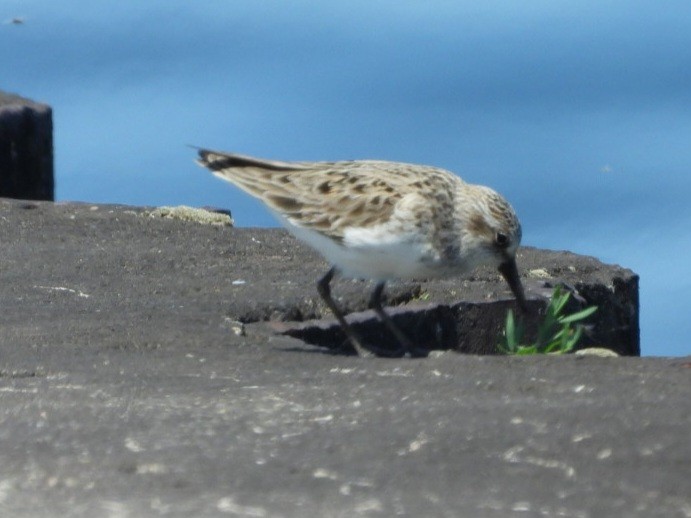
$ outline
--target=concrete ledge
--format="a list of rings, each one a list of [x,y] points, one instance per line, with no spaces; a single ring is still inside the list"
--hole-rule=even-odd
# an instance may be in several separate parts
[[[586,356],[514,358],[438,352],[425,359],[365,359],[341,355],[274,332],[273,325],[297,326],[296,320],[320,319],[324,312],[314,292],[314,280],[326,267],[318,257],[280,230],[242,229],[149,216],[144,208],[0,200],[0,504],[4,515],[16,517],[148,516],[445,516],[500,517],[519,515],[587,517],[605,516],[650,517],[686,516],[688,508],[691,416],[687,410],[691,358],[618,358]],[[584,298],[593,296],[584,286],[604,286],[601,297],[613,297],[631,311],[637,299],[619,285],[635,286],[633,272],[569,254],[526,250],[519,260],[534,304],[540,304],[544,283],[561,279],[577,288]],[[458,333],[455,306],[462,298],[473,312],[495,303],[504,310],[510,301],[494,272],[477,272],[471,279],[392,286],[388,296],[401,313],[422,305],[433,320],[453,322],[449,333]],[[367,296],[361,283],[341,282],[335,289],[352,310],[363,309]],[[627,320],[628,336],[637,335],[637,320]],[[460,321],[478,322],[468,313]]]
[[[242,229],[204,225],[184,220],[153,218],[144,209],[80,204],[23,203],[6,201],[0,204],[4,224],[0,236],[3,246],[1,268],[24,283],[34,283],[10,313],[32,312],[59,327],[70,325],[77,329],[111,321],[114,328],[120,326],[126,313],[129,330],[136,335],[148,335],[157,321],[159,338],[163,327],[182,333],[192,331],[181,322],[192,317],[206,321],[224,318],[246,324],[269,322],[289,323],[287,334],[301,338],[300,328],[310,330],[311,320],[327,318],[326,322],[318,322],[307,343],[333,348],[345,341],[316,292],[315,281],[329,268],[318,255],[280,229]],[[508,308],[514,304],[509,289],[496,271],[481,268],[468,277],[425,282],[393,282],[386,292],[397,321],[415,340],[434,349],[452,349],[471,354],[494,354]],[[523,248],[517,257],[530,303],[537,309],[544,307],[554,285],[561,282],[575,290],[571,309],[595,303],[601,309],[591,318],[592,328],[583,345],[609,348],[622,355],[639,355],[637,276],[629,270],[575,254]],[[384,348],[393,338],[366,308],[371,284],[343,279],[335,283],[334,292],[342,306],[355,315],[349,317]],[[88,307],[100,309],[99,316],[81,311],[83,299],[60,296],[61,305],[37,309],[43,296],[59,296],[58,287],[88,294]],[[203,324],[193,332],[202,340],[209,332]],[[258,339],[249,332],[242,339],[249,343]],[[532,325],[540,318],[535,313]]]

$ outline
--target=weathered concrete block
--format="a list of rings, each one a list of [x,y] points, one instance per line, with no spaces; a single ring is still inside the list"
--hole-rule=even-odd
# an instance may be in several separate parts
[[[0,288],[7,301],[1,317],[3,333],[25,333],[26,314],[49,330],[44,341],[90,344],[94,339],[106,347],[118,347],[123,341],[150,348],[181,341],[200,344],[220,342],[239,346],[272,344],[291,349],[303,345],[294,338],[329,349],[339,348],[346,339],[314,286],[329,267],[317,254],[280,229],[253,229],[201,224],[197,221],[151,217],[151,210],[123,207],[0,200]],[[495,354],[508,309],[516,305],[506,283],[493,268],[479,268],[465,277],[419,282],[391,282],[386,289],[386,306],[396,323],[418,346],[430,349],[449,349],[472,354]],[[575,292],[568,313],[587,305],[598,305],[598,311],[587,321],[591,326],[582,346],[598,345],[628,356],[640,355],[638,319],[638,276],[630,270],[581,255],[522,247],[517,254],[519,269],[533,313],[527,324],[536,325],[555,285],[564,284]],[[380,348],[396,348],[392,335],[367,308],[372,283],[342,279],[334,282],[333,295],[365,340]],[[59,296],[59,303],[45,303]]]
[[[613,265],[606,265],[594,258],[570,253],[541,250],[525,247],[519,253],[519,264],[526,267],[527,273],[523,279],[532,314],[524,317],[527,338],[533,336],[556,285],[563,285],[573,294],[566,308],[566,315],[595,304],[598,308],[597,312],[588,319],[584,335],[576,349],[603,347],[625,356],[640,356],[638,276],[630,270]],[[498,354],[497,343],[503,330],[508,308],[515,308],[512,300],[498,295],[505,291],[500,277],[487,269],[480,269],[464,287],[463,300],[453,299],[454,280],[429,281],[421,286],[411,286],[408,298],[400,290],[389,300],[389,304],[407,304],[387,309],[393,320],[417,344],[426,349],[450,349],[469,354]],[[271,324],[276,331],[302,340],[310,344],[337,348],[347,340],[334,319],[302,321],[296,324],[278,323]],[[392,350],[398,348],[394,338],[379,321],[373,311],[361,311],[347,316],[354,328],[364,337],[379,347]],[[419,303],[423,292],[430,300],[441,301],[433,303]]]
[[[49,106],[31,101],[17,96],[0,92],[0,197],[40,200],[54,200],[54,192],[52,124],[52,111]]]

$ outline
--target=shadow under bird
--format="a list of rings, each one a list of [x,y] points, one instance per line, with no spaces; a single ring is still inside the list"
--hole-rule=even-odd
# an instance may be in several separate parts
[[[526,300],[515,262],[515,254],[521,240],[521,226],[511,205],[498,193],[485,186],[468,184],[449,171],[429,166],[370,160],[327,162],[292,162],[269,160],[199,148],[199,164],[263,202],[290,232],[317,250],[333,266],[317,283],[318,292],[334,315],[356,352],[362,356],[373,353],[393,355],[362,340],[346,320],[342,311],[331,296],[330,284],[335,275],[376,281],[369,304],[397,340],[401,349],[392,354],[415,354],[419,352],[404,333],[398,328],[382,307],[382,294],[387,280],[445,277],[467,273],[482,263],[495,266],[508,283],[522,310],[526,309]]]

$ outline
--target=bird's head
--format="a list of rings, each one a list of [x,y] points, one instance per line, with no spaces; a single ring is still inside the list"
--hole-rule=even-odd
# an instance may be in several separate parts
[[[468,204],[468,210],[465,214],[466,222],[466,235],[464,236],[468,249],[473,249],[477,262],[492,265],[497,268],[512,290],[522,311],[527,311],[527,304],[515,261],[516,252],[520,244],[522,235],[521,225],[511,205],[500,195],[493,190],[483,186],[468,186],[473,190],[471,198],[473,202]]]

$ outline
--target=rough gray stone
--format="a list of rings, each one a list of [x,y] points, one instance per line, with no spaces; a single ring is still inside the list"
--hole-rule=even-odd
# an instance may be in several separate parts
[[[503,357],[438,352],[425,359],[364,359],[335,353],[274,332],[263,317],[292,327],[291,318],[320,318],[324,311],[315,294],[314,281],[327,265],[280,230],[236,229],[145,216],[139,208],[0,200],[0,514],[15,517],[170,516],[174,517],[261,516],[269,517],[408,516],[450,517],[563,516],[687,517],[691,508],[689,479],[691,358]],[[388,294],[398,302],[421,298],[432,314],[467,297],[479,304],[501,298],[505,308],[512,302],[492,271],[442,283],[396,283]],[[536,305],[541,283],[563,277],[568,284],[634,278],[630,272],[577,256],[525,250],[520,263]],[[365,308],[364,284],[345,281],[335,288],[353,310]]]
[[[299,322],[324,318],[326,310],[315,289],[315,282],[328,267],[319,256],[280,229],[219,229],[172,220],[150,221],[145,210],[119,207],[36,203],[27,205],[5,201],[2,209],[8,224],[0,236],[6,243],[16,239],[16,229],[29,224],[42,230],[35,236],[23,237],[29,248],[10,248],[5,254],[25,254],[41,249],[58,260],[41,268],[70,290],[73,282],[81,292],[100,291],[91,285],[97,281],[117,288],[118,298],[133,302],[122,306],[128,312],[141,303],[130,291],[148,289],[151,296],[145,303],[154,307],[165,305],[185,307],[184,316],[215,306],[216,312],[246,324],[266,322]],[[513,307],[512,295],[499,274],[490,269],[479,269],[466,278],[392,283],[387,292],[389,303],[402,307],[393,311],[395,320],[419,342],[433,348],[453,348],[465,353],[494,354],[508,307]],[[528,297],[536,312],[528,319],[529,329],[540,318],[537,310],[544,307],[554,284],[561,281],[576,290],[570,310],[595,303],[600,309],[591,319],[592,329],[581,346],[604,346],[624,355],[639,355],[637,275],[627,269],[603,264],[593,258],[562,252],[553,252],[524,248],[517,255]],[[311,322],[281,328],[293,336],[310,335],[309,343],[338,349],[345,340],[334,321],[319,323],[310,331]],[[365,312],[371,285],[362,281],[341,280],[333,289],[341,304],[350,312]],[[349,316],[379,347],[394,346],[392,338],[371,312]],[[16,264],[32,264],[27,257],[7,257]],[[55,280],[37,283],[48,287],[56,294]],[[532,278],[530,271],[542,269],[539,279]],[[36,276],[36,272],[22,270],[28,279]],[[99,261],[90,260],[97,253]]]
[[[22,199],[41,200],[53,200],[54,196],[52,116],[52,109],[47,105],[38,103],[13,95],[0,92],[0,196]]]
[[[280,229],[250,229],[216,228],[174,220],[150,220],[147,211],[119,207],[38,203],[27,205],[6,201],[2,206],[7,223],[0,237],[5,243],[17,238],[17,230],[28,225],[41,230],[34,236],[23,236],[26,247],[5,249],[6,261],[12,261],[29,280],[38,274],[21,266],[33,263],[26,255],[39,250],[56,260],[40,267],[48,278],[36,283],[49,288],[39,288],[35,295],[57,294],[56,279],[62,279],[59,286],[87,293],[118,294],[115,307],[103,307],[104,314],[115,310],[132,311],[142,303],[187,317],[194,314],[213,319],[214,313],[242,323],[282,322],[293,323],[278,329],[313,344],[339,349],[345,339],[318,296],[314,283],[329,268],[318,255]],[[503,326],[507,310],[514,305],[511,293],[499,274],[491,269],[479,269],[466,278],[392,283],[387,293],[389,303],[401,307],[390,310],[398,324],[418,342],[434,349],[451,349],[473,354],[493,354]],[[529,328],[534,327],[555,283],[562,282],[576,290],[570,310],[592,304],[598,305],[599,310],[591,319],[592,327],[582,346],[607,347],[622,355],[639,355],[637,276],[629,270],[573,254],[524,248],[517,257],[529,300],[536,312],[527,319]],[[349,317],[377,347],[395,347],[391,336],[367,308],[371,283],[341,279],[333,289],[342,306],[354,314]],[[152,295],[142,302],[136,294],[143,291]],[[532,278],[530,271],[542,269],[539,279]],[[94,282],[112,286],[105,293]],[[326,322],[303,322],[326,317]],[[93,305],[102,299],[91,294]],[[73,320],[70,310],[63,317]]]

